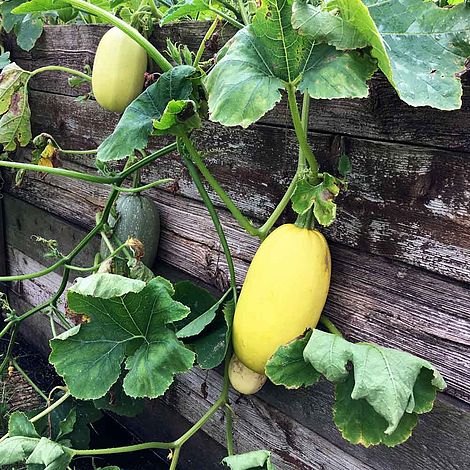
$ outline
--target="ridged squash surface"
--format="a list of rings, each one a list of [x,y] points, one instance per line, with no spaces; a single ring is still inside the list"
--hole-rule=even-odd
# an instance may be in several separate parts
[[[142,92],[147,66],[147,54],[143,48],[118,28],[113,27],[103,35],[97,49],[94,61],[92,77],[92,85],[93,93],[98,103],[104,108],[114,112],[122,113],[129,104]]]
[[[260,374],[264,373],[265,365],[268,360],[280,346],[287,343],[303,333],[309,327],[314,328],[318,322],[326,300],[329,288],[331,271],[331,259],[327,242],[320,232],[298,227],[292,224],[285,224],[273,231],[263,242],[255,255],[249,269],[238,301],[233,323],[233,341],[235,353],[241,362],[254,371]]]
[[[146,266],[150,267],[154,264],[156,257],[158,248],[160,233],[160,218],[158,209],[153,200],[145,196],[137,194],[124,194],[119,197],[116,203],[117,220],[111,220],[110,224],[113,228],[113,234],[123,243],[130,237],[136,238],[142,242],[144,246],[144,254],[142,261]],[[100,250],[104,258],[109,255],[109,251],[103,242]]]

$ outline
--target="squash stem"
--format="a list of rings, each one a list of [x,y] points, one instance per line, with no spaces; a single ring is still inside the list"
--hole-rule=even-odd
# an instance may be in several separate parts
[[[332,322],[326,315],[322,314],[320,318],[319,323],[323,325],[329,332],[337,336],[343,337],[343,335],[341,332]]]
[[[172,64],[159,52],[157,48],[150,43],[147,39],[134,28],[124,21],[117,17],[113,14],[95,5],[84,0],[64,0],[69,4],[77,9],[91,14],[103,19],[122,30],[126,34],[141,46],[155,62],[160,68],[164,72],[168,71],[172,69]]]

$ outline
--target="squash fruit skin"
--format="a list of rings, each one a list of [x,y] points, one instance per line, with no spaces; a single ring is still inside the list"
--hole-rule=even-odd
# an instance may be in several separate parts
[[[142,92],[147,68],[147,53],[142,47],[118,28],[114,27],[105,33],[99,43],[94,60],[92,78],[92,87],[95,98],[102,107],[110,111],[122,113],[129,104]]]
[[[273,231],[263,242],[254,257],[249,269],[238,301],[233,324],[233,342],[235,354],[244,365],[259,374],[264,374],[266,363],[279,347],[302,335],[307,328],[316,328],[328,294],[331,274],[331,258],[327,242],[321,233],[317,231],[298,227],[292,224],[285,224]]]
[[[144,244],[144,255],[141,261],[147,266],[150,267],[154,264],[157,253],[160,235],[160,216],[156,204],[149,198],[139,194],[122,194],[117,200],[116,204],[117,220],[110,217],[110,225],[113,229],[113,233],[123,244],[130,237],[136,238]],[[110,253],[106,245],[102,242],[100,251],[103,257],[107,257]]]

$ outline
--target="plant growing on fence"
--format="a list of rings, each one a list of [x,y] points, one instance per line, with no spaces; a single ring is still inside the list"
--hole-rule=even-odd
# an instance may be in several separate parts
[[[233,329],[235,351],[243,364],[276,384],[291,388],[311,386],[322,376],[336,385],[335,422],[344,438],[355,444],[393,446],[408,440],[420,414],[431,410],[437,391],[445,389],[445,382],[431,363],[410,354],[368,343],[349,343],[327,317],[320,315],[325,298],[310,299],[303,295],[291,316],[295,331],[282,335],[286,329],[275,303],[256,304],[266,291],[292,282],[292,291],[284,294],[285,305],[294,304],[304,279],[329,285],[330,268],[327,243],[311,248],[318,265],[311,268],[300,263],[282,273],[275,270],[267,281],[271,256],[256,255],[256,273],[241,293],[241,305],[252,312],[264,308],[256,331],[272,340],[271,349],[261,352],[246,345],[254,340],[239,326],[242,316],[232,256],[219,219],[202,179],[213,189],[243,229],[264,242],[262,250],[269,250],[278,230],[286,231],[279,245],[288,252],[295,244],[292,232],[322,237],[313,226],[328,226],[336,219],[336,196],[346,188],[350,163],[345,155],[340,159],[338,176],[323,172],[307,139],[310,99],[357,98],[368,96],[368,81],[379,68],[405,102],[413,106],[430,106],[447,110],[460,108],[462,91],[459,77],[470,54],[470,9],[464,4],[444,8],[423,0],[393,1],[384,6],[368,0],[335,0],[316,2],[301,0],[264,0],[257,8],[250,2],[220,1],[221,11],[205,0],[183,0],[154,12],[154,2],[133,5],[134,11],[152,12],[163,24],[205,11],[217,15],[195,54],[169,43],[171,62],[133,26],[143,26],[122,12],[133,2],[126,2],[120,13],[82,0],[32,0],[7,11],[9,15],[37,15],[70,7],[79,15],[91,15],[120,29],[143,48],[161,72],[160,78],[128,105],[113,133],[95,150],[76,153],[96,153],[97,175],[57,168],[49,155],[74,152],[61,149],[50,135],[37,140],[35,164],[1,160],[0,167],[64,176],[111,187],[108,199],[92,230],[66,255],[55,249],[56,262],[41,272],[0,278],[0,282],[32,279],[62,269],[62,282],[54,297],[22,314],[7,309],[6,324],[0,336],[11,335],[0,370],[11,364],[14,339],[21,321],[41,311],[58,317],[66,331],[58,336],[53,323],[50,361],[66,382],[61,394],[33,419],[17,412],[10,416],[8,433],[0,440],[0,464],[20,462],[58,470],[68,468],[73,458],[150,449],[171,449],[171,469],[176,468],[183,445],[219,410],[224,409],[228,456],[223,462],[234,470],[261,468],[274,469],[269,451],[261,450],[234,456],[229,388]],[[143,266],[141,248],[137,240],[117,240],[109,226],[120,192],[138,193],[169,181],[159,180],[140,187],[139,171],[156,160],[177,150],[210,214],[221,242],[230,275],[230,287],[220,299],[186,281],[174,285]],[[273,214],[259,227],[247,219],[210,172],[193,138],[208,118],[225,126],[248,126],[257,121],[280,101],[285,91],[299,148],[296,172]],[[107,398],[111,392],[120,402],[112,410],[129,416],[142,408],[141,399],[162,396],[178,374],[197,366],[209,369],[226,362],[221,396],[185,434],[173,442],[149,442],[120,448],[88,449],[84,438],[77,444],[83,424],[96,418],[92,411],[79,422],[75,417],[80,406],[109,409]],[[90,83],[91,75],[54,64],[28,73],[13,63],[4,68],[0,82],[0,142],[8,153],[32,141],[27,85],[33,76],[49,71],[62,71]],[[207,42],[216,29],[221,17],[240,29],[220,51],[216,61],[201,61]],[[94,237],[101,234],[105,241],[103,257],[88,268],[74,266],[74,259]],[[282,227],[269,234],[289,202],[298,216],[297,227]],[[174,141],[147,156],[149,136],[171,136]],[[74,327],[56,306],[65,291],[70,315],[80,323]],[[70,273],[75,270],[91,272],[67,289]],[[124,255],[127,267],[118,273],[105,262],[116,260]],[[54,416],[54,433],[37,424],[47,415]],[[125,160],[124,170],[116,171],[110,163]],[[298,93],[304,96],[301,110],[297,102]],[[123,186],[128,178],[133,178],[133,187]],[[327,332],[314,328],[319,320]]]

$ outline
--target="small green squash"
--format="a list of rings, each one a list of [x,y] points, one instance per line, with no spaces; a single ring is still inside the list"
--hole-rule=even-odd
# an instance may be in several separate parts
[[[160,217],[159,212],[154,202],[148,197],[138,194],[123,194],[117,200],[116,205],[117,219],[111,218],[110,225],[113,230],[113,234],[123,243],[130,237],[137,238],[144,246],[144,255],[141,261],[147,266],[150,267],[154,264],[157,253],[160,234]],[[106,244],[102,242],[100,251],[103,258],[110,254]]]

